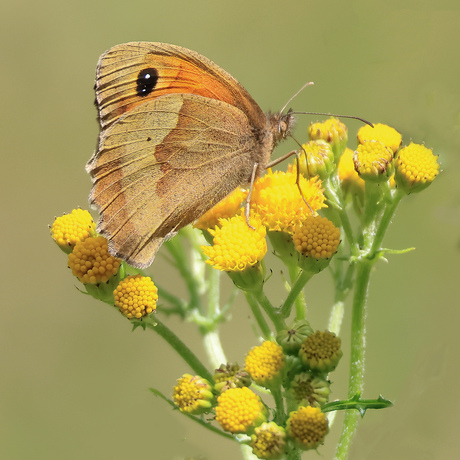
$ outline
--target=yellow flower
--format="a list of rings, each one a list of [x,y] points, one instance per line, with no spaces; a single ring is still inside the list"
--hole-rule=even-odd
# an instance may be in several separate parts
[[[341,181],[343,191],[345,196],[349,193],[354,194],[358,194],[362,196],[364,189],[365,182],[359,175],[356,171],[353,159],[354,152],[350,149],[346,148],[344,152],[341,156],[339,161],[338,170],[339,177]]]
[[[87,237],[96,237],[95,224],[89,211],[79,208],[72,210],[70,214],[69,213],[56,218],[51,227],[51,236],[55,241],[65,252],[70,253],[77,243],[84,241]]]
[[[343,152],[346,146],[348,139],[348,130],[345,124],[336,118],[332,117],[324,122],[311,123],[308,130],[310,140],[323,140],[331,145],[332,149],[337,160]]]
[[[334,155],[330,144],[322,140],[316,140],[303,144],[300,153],[299,163],[300,167],[300,172],[307,177],[312,177],[318,175],[321,179],[325,179],[331,175],[335,168]]]
[[[296,444],[303,449],[315,449],[323,442],[324,438],[328,432],[328,421],[323,412],[319,408],[308,406],[304,407],[301,407],[296,411],[290,413],[287,423],[286,432],[289,437],[293,438]]]
[[[204,229],[213,228],[219,224],[219,219],[224,218],[231,218],[240,212],[242,202],[247,198],[247,191],[237,188],[231,193],[199,218],[194,225],[195,228]]]
[[[180,411],[195,415],[202,414],[211,410],[213,406],[214,398],[211,386],[207,380],[199,376],[193,376],[189,374],[185,374],[178,380],[178,384],[173,388],[173,399],[175,404],[179,407]]]
[[[300,348],[299,355],[303,362],[309,369],[320,372],[327,373],[334,370],[343,354],[341,347],[341,340],[334,333],[327,331],[317,331],[314,333],[309,335]]]
[[[156,310],[156,303],[158,299],[157,288],[150,277],[145,277],[139,274],[132,276],[128,276],[119,283],[117,287],[113,292],[115,302],[115,306],[119,308],[120,312],[130,319],[134,317],[139,318],[146,316]]]
[[[254,433],[251,437],[251,445],[253,452],[259,459],[272,460],[280,459],[285,454],[286,440],[286,436],[285,429],[273,422],[265,423],[254,429]]]
[[[74,275],[84,284],[91,283],[89,284],[105,283],[113,276],[117,274],[121,261],[117,258],[111,255],[108,250],[108,244],[106,238],[101,236],[97,237],[88,237],[83,241],[76,244],[72,252],[68,257],[68,265]]]
[[[266,237],[266,230],[257,219],[251,219],[250,222],[255,229],[249,227],[244,216],[238,215],[228,219],[220,219],[220,226],[209,230],[213,238],[213,246],[203,246],[201,247],[205,255],[210,258],[205,261],[215,268],[224,271],[242,271],[257,264],[265,255],[267,251]]]
[[[216,420],[224,430],[233,433],[245,433],[250,434],[254,428],[267,421],[267,409],[258,396],[247,387],[241,388],[231,388],[220,395],[217,400],[218,402],[216,409]]]
[[[367,124],[360,128],[358,132],[358,142],[362,144],[368,141],[373,140],[379,141],[389,148],[395,153],[401,144],[402,138],[401,134],[391,127],[387,125],[378,123],[373,125],[374,127],[367,125]]]
[[[261,220],[263,225],[267,226],[269,230],[282,231],[291,233],[296,225],[307,217],[311,215],[311,211],[303,199],[296,182],[297,177],[296,173],[291,171],[286,172],[276,171],[274,174],[270,169],[267,174],[255,182],[253,192],[251,199],[251,209]],[[300,189],[306,201],[315,212],[325,206],[321,180],[316,176],[308,181],[300,174]]]
[[[269,387],[279,381],[280,375],[285,363],[282,347],[276,343],[271,341],[264,341],[262,345],[252,348],[246,356],[245,364],[245,368],[249,373],[254,381],[258,384],[267,387]]]
[[[439,173],[440,166],[437,162],[437,156],[433,155],[432,150],[427,148],[423,145],[411,143],[410,145],[401,149],[398,153],[395,163],[395,180],[398,188],[408,193],[418,192],[426,188],[434,179]]]
[[[377,182],[386,181],[391,175],[393,171],[392,164],[394,153],[392,149],[386,146],[383,142],[375,140],[370,140],[359,145],[353,155],[353,159],[356,170],[362,179]]]
[[[305,256],[317,259],[326,258],[330,258],[336,253],[340,240],[340,230],[330,221],[327,218],[319,216],[309,216],[299,225],[295,229],[293,239],[297,251]]]

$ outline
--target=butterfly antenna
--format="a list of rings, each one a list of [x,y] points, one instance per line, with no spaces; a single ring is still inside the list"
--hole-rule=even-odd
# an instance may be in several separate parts
[[[296,97],[308,86],[314,85],[314,82],[307,82],[291,97],[283,107],[280,112],[282,114],[286,108],[291,102],[295,97]]]
[[[332,113],[316,112],[304,112],[292,111],[291,114],[302,114],[313,115],[328,116],[332,116],[338,118],[346,118],[353,119],[361,121],[366,124],[367,124],[372,127],[375,127],[372,123],[365,119],[360,117],[347,115],[341,115]]]

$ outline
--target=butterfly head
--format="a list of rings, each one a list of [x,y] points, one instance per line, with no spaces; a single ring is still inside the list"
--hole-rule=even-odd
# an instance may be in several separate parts
[[[289,109],[286,113],[282,113],[268,114],[268,118],[271,126],[271,131],[273,135],[274,143],[275,145],[289,136],[295,124],[296,120],[292,113],[292,109]]]

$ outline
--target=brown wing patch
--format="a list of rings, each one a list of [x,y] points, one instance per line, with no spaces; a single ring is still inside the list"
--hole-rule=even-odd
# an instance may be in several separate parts
[[[101,134],[99,150],[88,163],[87,168],[93,179],[93,187],[90,199],[99,210],[102,216],[97,229],[109,239],[111,249],[118,255],[136,267],[144,267],[150,264],[162,242],[183,227],[196,219],[238,186],[249,180],[253,166],[253,152],[258,150],[257,140],[245,114],[237,108],[223,102],[188,94],[175,94],[161,97],[145,103],[128,112]]]

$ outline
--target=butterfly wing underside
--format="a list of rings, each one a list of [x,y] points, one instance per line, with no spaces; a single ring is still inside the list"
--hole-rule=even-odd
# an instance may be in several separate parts
[[[253,164],[248,159],[248,155],[257,148],[252,130],[247,118],[241,110],[227,103],[191,94],[176,93],[159,97],[137,106],[123,115],[100,135],[98,151],[86,166],[92,177],[93,185],[90,200],[101,213],[98,231],[108,238],[110,251],[140,269],[150,265],[163,241],[172,236],[182,227],[195,220],[239,185],[249,181]]]

